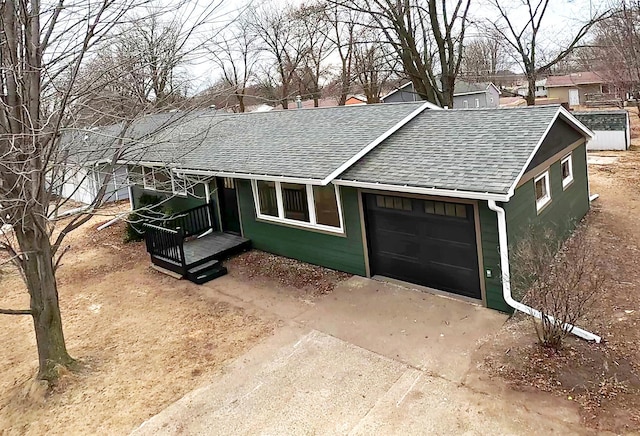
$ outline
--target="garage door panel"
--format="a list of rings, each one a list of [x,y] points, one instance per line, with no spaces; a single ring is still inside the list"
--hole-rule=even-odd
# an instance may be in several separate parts
[[[365,194],[365,202],[371,273],[407,281],[476,298],[481,297],[473,208],[472,205],[389,196]]]

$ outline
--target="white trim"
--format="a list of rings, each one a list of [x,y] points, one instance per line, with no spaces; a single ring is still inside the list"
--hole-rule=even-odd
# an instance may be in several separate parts
[[[344,186],[367,189],[407,193],[428,195],[444,197],[459,198],[477,200],[492,200],[505,202],[509,200],[508,194],[496,194],[457,190],[453,190],[433,188],[415,187],[404,185],[395,185],[355,181],[337,179],[332,182],[339,186]]]
[[[480,101],[477,97],[475,100],[475,108],[480,108]]]
[[[285,218],[283,201],[281,183],[277,181],[275,183],[278,216],[265,215],[261,213],[260,208],[259,192],[257,186],[258,180],[251,180],[251,184],[253,195],[255,212],[258,219],[275,223],[288,225],[338,234],[344,234],[344,224],[341,201],[340,192],[338,186],[334,184],[340,227],[334,227],[317,223],[317,218],[315,208],[315,203],[313,193],[313,185],[305,185],[307,197],[307,205],[309,209],[309,222],[296,220]]]
[[[468,109],[469,107],[469,105],[468,100],[463,100],[463,109]]]
[[[510,269],[508,246],[508,236],[506,220],[506,214],[503,208],[497,205],[494,200],[488,200],[488,208],[495,211],[497,215],[499,242],[500,266],[502,277],[503,298],[509,306],[524,313],[539,319],[547,318],[550,322],[554,322],[554,318],[548,315],[544,315],[539,311],[513,299],[511,292]],[[564,324],[563,328],[567,331],[586,340],[592,340],[597,343],[601,343],[601,337],[571,324]]]
[[[242,173],[218,171],[185,169],[173,169],[176,173],[181,174],[202,175],[216,177],[227,177],[236,179],[269,181],[302,184],[322,185],[322,181],[318,179],[281,176],[264,175],[249,173]]]
[[[552,197],[550,189],[550,181],[549,168],[541,174],[534,178],[534,196],[535,194],[537,212],[539,212],[548,204],[552,201]],[[539,199],[537,197],[537,191],[536,187],[537,183],[542,180],[543,180],[545,188],[545,195]]]
[[[548,125],[543,134],[540,138],[519,174],[510,188],[508,192],[509,198],[513,196],[516,188],[520,182],[528,167],[538,151],[558,117],[562,114],[567,122],[574,125],[588,137],[587,141],[594,138],[594,133],[578,120],[570,114],[571,113],[559,105],[558,110]]]
[[[567,188],[573,181],[574,180],[573,173],[572,153],[570,153],[561,159],[561,167],[562,182],[563,190]],[[562,174],[563,173],[562,168],[565,163],[568,163],[569,173],[569,175],[565,178]]]
[[[419,107],[393,126],[388,130],[366,146],[336,169],[320,183],[325,186],[353,165],[364,156],[374,149],[378,145],[414,118],[425,110],[429,108],[430,103],[427,102]]]
[[[188,191],[187,182],[184,178],[179,176],[177,173],[172,170],[171,171],[170,173],[171,175],[172,194],[179,196],[186,197],[188,196]],[[183,183],[184,191],[180,191],[175,187],[180,185],[175,181],[179,178],[181,179],[184,181],[184,185]]]

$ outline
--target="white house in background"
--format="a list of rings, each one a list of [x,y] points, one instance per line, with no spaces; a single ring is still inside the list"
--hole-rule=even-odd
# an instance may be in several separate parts
[[[479,108],[498,108],[501,91],[491,82],[472,83],[460,80],[455,83],[454,91],[453,108],[456,109]],[[421,99],[414,89],[412,82],[408,82],[387,94],[381,98],[383,103],[394,103],[403,102],[420,101]]]
[[[109,165],[91,166],[83,166],[69,165],[67,168],[67,174],[61,187],[60,194],[63,198],[67,198],[83,204],[91,204],[97,196],[100,188],[108,173],[110,175],[110,179],[107,185],[103,203],[129,199],[129,184],[127,167],[121,165],[113,166]]]
[[[546,86],[547,78],[535,81],[535,97],[538,98],[547,97],[548,94]],[[528,88],[529,88],[527,83],[523,84],[516,89],[516,93],[524,97],[528,95]]]
[[[628,150],[630,146],[630,126],[629,113],[625,110],[603,110],[599,111],[577,111],[571,112],[575,117],[592,131],[595,135],[593,139],[587,143],[587,150]]]

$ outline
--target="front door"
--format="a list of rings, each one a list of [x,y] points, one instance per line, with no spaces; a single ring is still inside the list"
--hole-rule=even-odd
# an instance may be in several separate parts
[[[240,234],[241,232],[236,188],[234,178],[217,178],[217,184],[219,204],[221,219],[222,231]]]
[[[577,89],[569,89],[569,105],[572,106],[577,106],[580,104],[579,97],[579,90]]]

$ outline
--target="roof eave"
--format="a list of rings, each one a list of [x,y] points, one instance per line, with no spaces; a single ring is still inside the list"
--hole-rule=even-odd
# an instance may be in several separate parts
[[[430,188],[405,185],[397,185],[374,182],[365,182],[354,180],[336,179],[332,182],[336,185],[363,189],[367,189],[397,192],[415,194],[430,195],[434,196],[456,198],[476,200],[491,200],[505,202],[509,200],[510,196],[506,194],[486,192],[480,192],[451,189]]]

